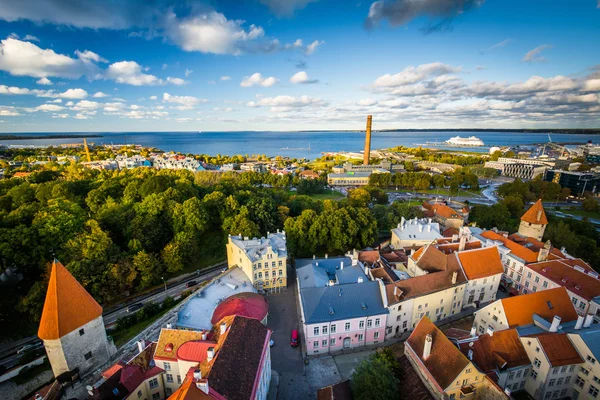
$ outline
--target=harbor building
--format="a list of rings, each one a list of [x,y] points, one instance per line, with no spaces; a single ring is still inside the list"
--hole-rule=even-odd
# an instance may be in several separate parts
[[[503,176],[512,177],[522,179],[531,179],[544,174],[549,167],[541,164],[519,163],[496,161],[487,161],[484,165],[485,168],[491,168],[496,170]]]
[[[546,172],[544,180],[546,181],[558,183],[561,187],[570,189],[572,195],[577,196],[582,196],[586,192],[596,193],[600,187],[600,174],[587,172],[551,170]]]
[[[59,261],[55,260],[52,264],[49,282],[37,336],[43,341],[55,378],[66,373],[78,373],[82,375],[97,366],[107,362],[116,351],[115,345],[108,340],[102,315],[102,308],[83,287]]]
[[[255,288],[259,290],[266,290],[278,288],[285,288],[287,285],[287,252],[285,231],[279,232],[275,233],[268,233],[266,238],[251,238],[246,237],[229,235],[227,247],[228,268],[238,267],[245,273],[252,283]]]

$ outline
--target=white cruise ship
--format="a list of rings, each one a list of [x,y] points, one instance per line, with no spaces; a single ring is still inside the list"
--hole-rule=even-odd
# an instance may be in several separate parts
[[[464,147],[462,146],[473,147],[484,146],[484,142],[480,139],[474,136],[463,138],[459,136],[456,136],[451,138],[445,142],[443,143],[450,146],[457,146]]]

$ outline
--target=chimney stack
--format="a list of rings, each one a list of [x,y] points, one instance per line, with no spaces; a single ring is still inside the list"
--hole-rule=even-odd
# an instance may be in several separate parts
[[[426,360],[430,355],[432,347],[432,336],[431,334],[427,334],[424,345],[423,354],[423,359]]]
[[[561,321],[561,317],[557,315],[555,315],[552,321],[551,327],[550,327],[549,331],[552,332],[557,332]]]
[[[471,360],[473,359],[473,350],[468,350],[468,359]]]
[[[541,209],[537,211],[536,217],[536,221],[540,221],[541,219],[542,214],[542,210]]]
[[[460,251],[464,251],[466,246],[467,237],[465,234],[461,234],[460,237],[459,245],[458,250]]]
[[[470,331],[470,336],[476,336],[476,328],[474,327],[472,327]]]
[[[196,381],[201,379],[202,377],[202,375],[200,369],[195,369],[193,374],[194,378]]]
[[[366,135],[365,141],[364,158],[363,165],[369,165],[370,157],[371,132],[372,118],[371,114],[367,116]]]
[[[138,349],[139,353],[142,353],[145,347],[145,341],[146,340],[142,339],[141,340],[137,342]]]
[[[220,333],[221,335],[225,333],[227,326],[228,325],[224,322],[220,324]]]
[[[581,329],[584,321],[584,317],[579,315],[574,329],[577,330]]]
[[[340,263],[340,269],[343,270],[344,268],[344,263],[342,260]]]
[[[583,328],[589,328],[591,325],[593,321],[593,315],[591,314],[587,314],[585,318],[585,320],[583,324]]]
[[[214,357],[214,352],[215,348],[212,346],[207,349],[207,361],[211,361]]]
[[[457,275],[458,275],[457,271],[454,271],[452,275],[452,285],[456,284],[457,280]]]
[[[488,326],[487,331],[486,333],[491,337],[493,337],[494,331],[495,330],[491,327],[489,327]]]

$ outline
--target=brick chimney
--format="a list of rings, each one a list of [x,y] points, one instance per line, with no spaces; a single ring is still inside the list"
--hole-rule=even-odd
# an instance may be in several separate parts
[[[549,331],[552,332],[557,332],[560,325],[561,319],[561,317],[557,315],[555,315],[552,321],[551,327],[550,327]]]

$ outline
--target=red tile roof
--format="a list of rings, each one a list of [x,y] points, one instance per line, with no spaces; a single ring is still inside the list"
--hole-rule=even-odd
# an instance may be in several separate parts
[[[454,235],[458,235],[459,233],[459,229],[454,227],[449,227],[443,231],[442,234],[444,237],[448,237],[450,238]]]
[[[440,244],[436,246],[438,249],[446,254],[450,254],[459,251],[460,243],[453,242],[455,243],[450,243]],[[482,247],[481,241],[475,240],[477,241],[466,242],[465,247],[463,251],[468,250],[478,249]]]
[[[431,273],[399,281],[385,285],[388,304],[394,304],[409,298],[413,298],[453,287],[452,280],[453,273],[456,272],[457,276],[456,285],[467,281],[461,270],[455,271],[446,271]]]
[[[399,280],[399,278],[394,271],[390,268],[384,265],[380,267],[370,269],[371,275],[376,279],[381,279],[385,283],[391,283],[395,282]]]
[[[533,205],[525,212],[521,218],[522,221],[527,222],[533,224],[547,225],[548,221],[545,213],[541,199],[537,199],[539,200]]]
[[[527,365],[531,363],[520,339],[518,333],[514,328],[507,330],[494,332],[492,336],[486,334],[479,336],[477,340],[467,343],[462,343],[460,347],[463,354],[468,355],[469,350],[473,350],[473,362],[482,372],[487,373],[499,369],[510,368]]]
[[[499,241],[506,247],[511,251],[511,253],[528,263],[535,262],[537,261],[538,254],[535,252],[519,244],[514,242],[503,236],[493,231],[489,230],[481,233],[481,236],[485,238],[490,240]]]
[[[213,313],[211,320],[211,324],[214,325],[224,317],[237,315],[248,318],[254,318],[261,321],[268,315],[268,304],[265,297],[259,294],[248,292],[243,292],[231,296],[217,306]]]
[[[38,336],[44,340],[51,340],[60,338],[73,331],[80,328],[89,322],[101,316],[102,316],[102,308],[94,299],[60,262],[54,260],[52,267],[47,292],[38,332]]]
[[[600,280],[583,272],[578,271],[568,264],[560,260],[554,260],[527,265],[527,267],[557,284],[564,287],[570,291],[588,300],[600,295]]]
[[[584,361],[566,334],[560,333],[544,333],[536,336],[547,357],[552,367],[557,367],[567,365],[583,363]]]
[[[180,347],[186,343],[192,341],[201,341],[203,332],[174,329],[165,329],[167,328],[161,330],[159,338],[154,355],[154,359],[165,360],[177,360],[177,353]]]
[[[498,249],[495,247],[489,247],[487,248],[464,251],[456,253],[461,263],[463,269],[468,279],[471,280],[488,277],[503,273],[504,269],[500,257]]]
[[[537,314],[550,323],[557,314],[562,319],[562,323],[577,320],[577,313],[565,288],[562,287],[501,299],[505,314],[510,328],[533,324],[533,314]]]
[[[380,259],[380,254],[378,250],[372,250],[368,251],[360,251],[358,254],[358,260],[361,262],[371,265],[376,262]]]
[[[406,342],[424,365],[442,389],[446,389],[465,368],[470,362],[449,339],[425,316],[419,322]],[[427,359],[423,359],[423,353],[425,341],[428,334],[432,335],[432,346],[430,354]]]
[[[186,361],[195,362],[199,363],[203,361],[207,358],[207,350],[211,347],[215,347],[217,343],[212,341],[204,341],[190,341],[185,343],[178,348],[177,353],[177,359]]]

